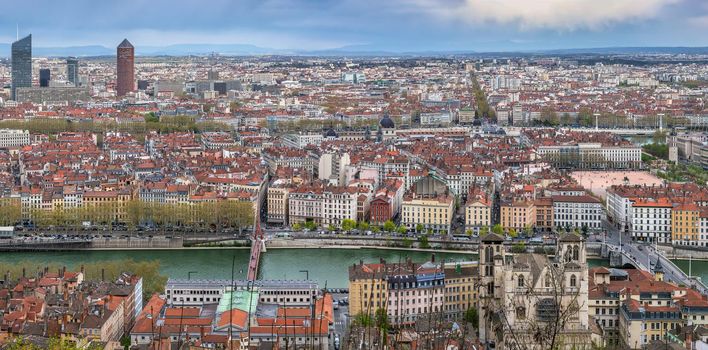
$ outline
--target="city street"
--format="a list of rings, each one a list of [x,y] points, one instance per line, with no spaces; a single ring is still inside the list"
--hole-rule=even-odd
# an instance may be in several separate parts
[[[349,317],[349,312],[348,305],[341,305],[335,306],[334,315],[334,330],[332,335],[331,344],[330,348],[336,350],[334,338],[338,336],[340,345],[344,342],[349,325],[350,320]],[[345,299],[349,300],[348,299],[348,293],[332,293],[334,303],[336,305],[338,301]]]

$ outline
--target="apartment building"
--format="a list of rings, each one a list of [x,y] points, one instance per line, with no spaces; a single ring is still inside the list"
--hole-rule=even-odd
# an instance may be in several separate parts
[[[301,133],[297,134],[287,134],[282,137],[283,144],[288,147],[295,148],[304,148],[308,145],[312,145],[319,146],[322,142],[324,140],[324,136],[322,134],[312,133],[304,134]]]
[[[449,233],[451,223],[453,218],[455,201],[452,196],[445,194],[433,194],[419,195],[413,192],[405,195],[402,204],[401,224],[405,226],[410,230],[414,230],[417,225],[422,225],[426,231],[429,229],[438,233]]]
[[[608,269],[604,267],[595,267],[589,271],[590,285],[589,301],[591,321],[596,322],[607,336],[603,337],[604,344],[597,344],[611,347],[620,347],[632,349],[644,349],[654,341],[664,341],[667,334],[689,324],[708,324],[708,301],[696,290],[674,284],[663,280],[663,266],[658,262],[654,268],[654,275],[647,271],[632,269]]]
[[[542,231],[550,231],[555,228],[554,209],[554,203],[552,198],[548,197],[539,197],[534,200],[534,204],[536,211],[536,220],[535,229]]]
[[[336,186],[330,186],[323,189],[322,216],[322,220],[321,221],[323,225],[341,226],[342,220],[347,219],[357,221],[358,213],[357,189],[353,187]]]
[[[675,148],[679,159],[686,160],[690,162],[698,164],[704,168],[708,168],[708,135],[702,132],[688,133],[683,133],[667,136],[667,143],[670,148]]]
[[[602,229],[603,209],[601,203],[598,199],[588,195],[580,196],[552,196],[553,206],[553,218],[555,227],[573,228],[589,230],[593,231]]]
[[[478,300],[478,288],[479,267],[477,262],[469,262],[467,263],[445,263],[444,267],[445,279],[445,288],[443,309],[446,319],[451,320],[455,320],[462,319],[466,311],[474,307],[479,309]]]
[[[262,153],[263,160],[268,164],[269,170],[273,175],[280,167],[297,168],[303,169],[310,174],[314,174],[315,170],[318,166],[318,161],[309,155],[306,151],[299,149],[283,147],[270,147],[265,149]]]
[[[536,209],[533,200],[522,198],[509,200],[502,200],[500,207],[500,223],[504,229],[508,229],[512,228],[518,230],[533,226],[536,222],[537,218]]]
[[[700,231],[700,216],[701,210],[696,204],[690,203],[676,205],[671,211],[671,241],[673,245],[694,246],[700,246],[700,239],[699,235]]]
[[[349,154],[345,152],[341,153],[337,152],[325,152],[319,156],[318,173],[318,179],[326,181],[333,186],[340,186],[346,183],[347,168],[351,163]]]
[[[641,167],[641,147],[637,146],[608,133],[584,133],[561,129],[546,129],[532,130],[523,130],[521,138],[522,143],[536,147],[536,152],[540,157],[556,167],[565,168],[588,169],[633,169]]]
[[[311,221],[320,226],[331,226],[339,227],[344,219],[357,220],[357,212],[358,208],[357,195],[357,189],[354,187],[332,186],[325,186],[321,184],[314,185],[303,185],[293,188],[288,195],[288,220],[290,224],[300,223],[300,224]]]
[[[27,145],[30,143],[30,135],[28,130],[2,129],[0,129],[0,148],[12,148]]]
[[[702,247],[708,246],[708,207],[701,207],[699,217],[699,241],[698,245]]]
[[[618,228],[622,231],[628,231],[631,224],[631,220],[630,216],[632,205],[632,196],[627,192],[625,187],[612,186],[606,190],[606,203],[608,220],[610,221]]]
[[[369,211],[370,212],[369,219],[372,224],[382,225],[383,223],[396,217],[400,214],[405,190],[402,180],[394,179],[386,181],[375,193],[370,202]]]
[[[467,196],[467,201],[465,205],[465,226],[466,230],[471,230],[475,233],[479,234],[481,228],[485,226],[490,227],[492,222],[491,221],[492,202],[490,196],[482,190],[473,188]]]
[[[392,264],[387,264],[383,260],[378,264],[364,264],[362,261],[349,267],[349,315],[359,315],[363,314],[374,315],[377,309],[381,308],[385,308],[388,303],[388,284],[387,279],[388,275],[397,273],[401,275],[400,271],[409,271],[404,270],[405,266],[395,266]],[[412,280],[407,283],[412,283]]]
[[[637,199],[632,202],[629,215],[630,224],[629,231],[632,237],[636,240],[651,243],[671,243],[672,221],[672,217],[671,212],[674,205],[666,198],[660,198],[656,200],[652,199]]]
[[[641,164],[641,148],[637,146],[625,146],[621,147],[609,146],[604,146],[599,143],[580,143],[576,145],[565,145],[539,146],[536,151],[542,158],[547,160],[555,166],[563,168],[592,169],[633,169],[638,168]]]
[[[413,263],[410,259],[400,263],[387,263],[383,260],[377,264],[355,264],[349,268],[349,287],[350,315],[368,314],[373,316],[378,309],[386,309],[390,323],[397,325],[411,325],[420,317],[427,317],[432,314],[443,313],[445,278],[444,267],[432,261],[421,264]]]
[[[277,179],[268,186],[267,195],[267,223],[276,223],[286,225],[288,225],[289,196],[290,190],[293,186],[290,185],[288,180],[284,179]]]

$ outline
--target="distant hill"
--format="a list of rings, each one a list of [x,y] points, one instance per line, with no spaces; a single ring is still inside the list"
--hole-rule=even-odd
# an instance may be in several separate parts
[[[449,55],[490,56],[500,55],[505,56],[537,54],[554,55],[595,54],[601,55],[616,54],[708,54],[708,47],[621,47],[527,50],[492,52],[483,52],[468,50],[432,50],[410,51],[393,49],[389,50],[382,50],[374,46],[366,45],[355,45],[329,49],[315,50],[289,50],[266,48],[248,44],[177,44],[165,46],[136,46],[136,54],[144,56],[173,56],[218,54],[236,56],[263,55],[328,56],[377,57],[406,56],[445,56]],[[86,46],[51,47],[33,47],[33,56],[40,57],[62,57],[73,56],[82,57],[115,55],[115,49],[99,45],[88,45]],[[9,57],[11,44],[0,44],[0,57]]]
[[[217,53],[221,55],[254,55],[277,54],[283,54],[287,51],[260,47],[254,45],[244,44],[177,44],[163,47],[136,47],[136,54],[145,55],[166,55],[170,56],[189,55],[200,55],[204,54]]]
[[[539,51],[548,54],[580,54],[584,53],[597,54],[708,54],[708,47],[607,47],[605,48],[584,48],[568,49],[546,50]]]
[[[160,46],[136,46],[136,55],[151,56],[157,56],[161,55],[170,56],[197,55],[205,55],[213,52],[223,55],[254,55],[277,54],[297,54],[296,52],[258,47],[253,45],[239,44],[212,45],[210,44],[177,44],[179,45]],[[110,48],[98,45],[89,45],[87,46],[51,47],[43,47],[33,46],[33,56],[38,57],[60,57],[75,56],[79,57],[100,56],[106,56],[115,55],[115,48]],[[0,44],[0,57],[10,57],[11,44]]]

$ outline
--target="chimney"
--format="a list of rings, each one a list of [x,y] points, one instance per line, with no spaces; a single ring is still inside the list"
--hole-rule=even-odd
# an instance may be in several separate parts
[[[434,263],[435,263],[435,253],[433,253],[431,257],[431,262]]]
[[[85,272],[84,266],[82,263],[80,267],[80,271],[83,275]]]
[[[105,281],[105,270],[103,267],[101,270],[101,281]]]
[[[22,276],[23,278],[26,277],[26,270],[24,266],[22,269]]]
[[[61,276],[61,278],[64,278],[66,270],[66,266],[63,266]]]
[[[363,261],[361,258],[359,264],[361,266],[363,266]]]

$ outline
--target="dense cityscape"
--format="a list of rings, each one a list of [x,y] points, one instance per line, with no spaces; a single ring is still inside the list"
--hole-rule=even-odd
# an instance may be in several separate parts
[[[261,349],[382,350],[708,349],[708,150],[708,50],[699,47],[524,50],[518,52],[287,50],[245,46],[249,53],[233,53],[217,45],[189,47],[139,45],[146,37],[116,39],[109,52],[98,46],[38,47],[55,39],[21,32],[17,23],[17,34],[0,66],[0,349],[251,350]]]

